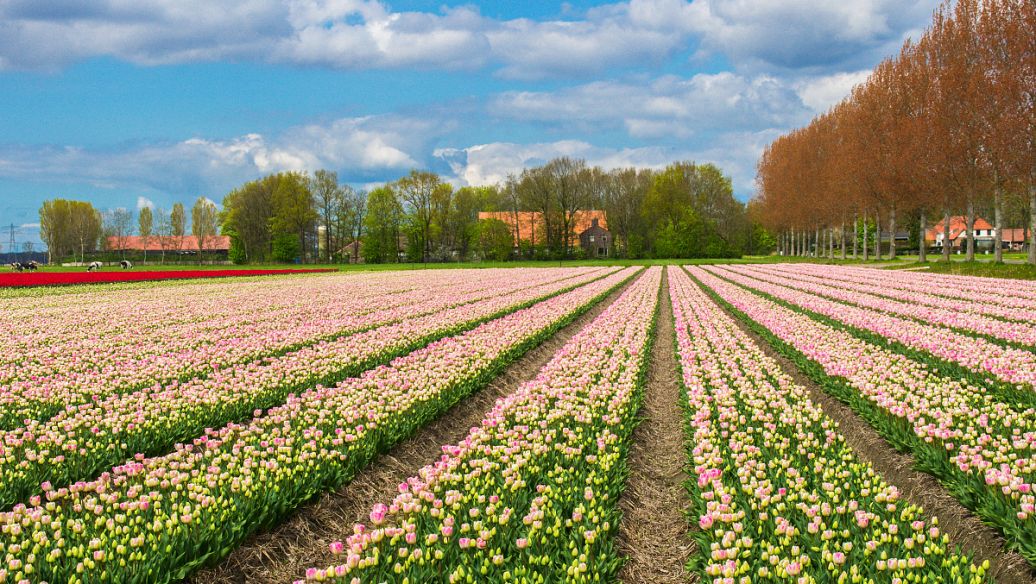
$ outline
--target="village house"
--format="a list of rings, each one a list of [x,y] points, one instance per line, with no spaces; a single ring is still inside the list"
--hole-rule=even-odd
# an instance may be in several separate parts
[[[149,254],[153,253],[160,254],[164,251],[168,254],[192,255],[199,251],[198,239],[192,235],[186,235],[181,237],[169,236],[150,236],[146,238],[140,236],[108,237],[106,241],[108,251],[124,251],[138,253],[142,253],[146,250]],[[204,254],[211,255],[226,256],[229,252],[231,245],[230,236],[217,235],[204,238]]]
[[[579,234],[580,242],[580,246],[588,258],[603,258],[609,256],[609,249],[611,235],[609,231],[600,226],[599,219],[594,217],[591,221],[591,226]]]
[[[612,238],[607,228],[606,212],[600,210],[577,211],[572,215],[571,230],[568,236],[568,245],[573,246],[578,244],[587,257],[608,257]],[[545,243],[546,237],[542,213],[531,211],[521,211],[517,213],[506,211],[499,212],[479,212],[478,220],[497,219],[507,224],[514,240],[514,246],[517,250],[524,241],[533,246]]]
[[[977,217],[974,224],[975,250],[980,251],[988,251],[993,249],[995,233],[992,225],[982,217]],[[951,250],[962,250],[967,246],[966,221],[965,216],[952,216],[950,220],[950,228],[949,237]],[[940,220],[937,224],[927,231],[925,237],[927,246],[942,250],[944,243],[944,221]]]

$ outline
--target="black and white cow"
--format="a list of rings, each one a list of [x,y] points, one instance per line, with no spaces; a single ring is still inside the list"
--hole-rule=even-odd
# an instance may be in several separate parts
[[[88,266],[88,272],[91,272],[100,271],[100,270],[102,266],[101,262],[97,261],[93,261],[95,262],[91,262]]]
[[[120,260],[120,266],[124,269],[128,269],[132,268],[132,264],[130,261],[126,260],[122,260],[121,262]]]

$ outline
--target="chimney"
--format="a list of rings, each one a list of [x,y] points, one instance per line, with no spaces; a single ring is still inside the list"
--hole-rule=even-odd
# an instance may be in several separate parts
[[[597,228],[599,226],[599,222],[597,218],[593,218],[592,221],[591,227],[593,228]]]

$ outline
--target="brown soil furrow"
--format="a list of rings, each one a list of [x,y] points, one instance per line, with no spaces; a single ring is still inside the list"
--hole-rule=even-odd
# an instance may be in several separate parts
[[[888,483],[896,486],[905,499],[924,508],[927,515],[938,517],[940,530],[949,536],[951,541],[971,556],[976,563],[990,561],[990,573],[996,581],[1002,584],[1036,584],[1036,576],[1025,559],[1015,552],[1006,550],[1005,542],[1001,535],[962,505],[933,476],[915,469],[913,456],[898,451],[880,436],[872,427],[847,405],[824,391],[789,359],[780,354],[762,337],[750,329],[734,315],[729,314],[745,332],[800,385],[808,390],[812,401],[820,406],[826,415],[838,423],[840,432],[857,455],[872,466]]]
[[[623,517],[619,527],[619,552],[628,559],[618,576],[625,583],[683,583],[692,580],[685,566],[694,548],[685,512],[689,506],[683,483],[686,479],[686,458],[676,357],[674,350],[674,322],[667,282],[663,278],[660,310],[646,382],[644,401],[640,414],[643,419],[634,432],[628,463],[631,471],[620,501]]]
[[[497,400],[515,390],[521,383],[533,379],[539,371],[567,341],[611,304],[635,278],[510,365],[486,387],[458,403],[446,413],[422,428],[416,434],[377,458],[346,485],[334,492],[324,494],[314,501],[300,508],[282,524],[252,537],[216,566],[196,573],[186,581],[193,584],[230,583],[286,583],[302,578],[308,567],[325,567],[336,562],[328,547],[331,542],[339,541],[350,535],[354,524],[369,522],[369,514],[374,505],[391,501],[397,493],[399,484],[442,455],[441,445],[456,443],[464,439],[472,427],[478,426]]]

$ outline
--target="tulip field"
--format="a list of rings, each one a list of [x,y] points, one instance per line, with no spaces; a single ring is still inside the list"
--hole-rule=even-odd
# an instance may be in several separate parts
[[[629,581],[788,582],[1016,582],[1036,577],[1036,283],[814,264],[743,264],[702,266],[499,268],[304,274],[248,279],[100,285],[0,298],[0,583],[184,582],[308,512],[317,498],[347,496],[349,483],[391,455],[408,470],[363,508],[363,517],[318,534],[320,564],[294,570],[291,582],[623,582],[632,528],[622,509],[628,477],[649,471],[630,449],[646,447],[644,398],[668,380],[679,396],[666,405],[683,429],[682,465],[670,470],[685,506],[653,521],[684,524],[685,563],[654,567],[662,576]],[[410,438],[456,414],[456,406],[504,377],[508,384],[492,405],[430,455],[399,449]],[[880,448],[909,460],[909,471],[930,478],[944,501],[933,508],[885,472],[880,452],[856,450],[862,430],[879,435]],[[961,514],[987,526],[989,536],[959,526]],[[532,362],[534,348],[552,339],[545,358]]]

